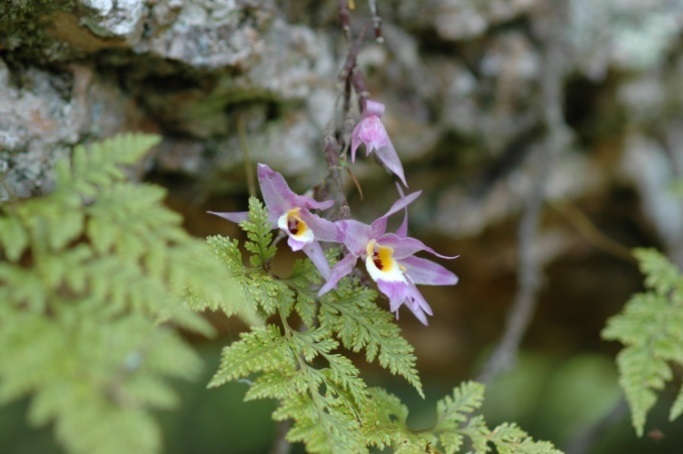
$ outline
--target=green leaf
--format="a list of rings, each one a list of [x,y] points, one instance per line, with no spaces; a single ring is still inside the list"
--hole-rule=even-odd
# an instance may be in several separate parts
[[[357,420],[345,412],[335,411],[334,401],[329,401],[318,399],[311,399],[298,395],[292,395],[284,400],[281,406],[274,414],[275,420],[280,420],[295,417],[295,421],[291,429],[287,434],[286,439],[291,442],[305,442],[307,451],[313,453],[364,453],[368,452]]]
[[[28,244],[29,239],[26,231],[19,218],[12,216],[5,217],[0,217],[0,243],[3,247],[0,248],[0,250],[10,261],[15,262],[20,259]]]
[[[561,451],[555,449],[551,443],[542,441],[535,441],[525,432],[515,424],[505,423],[497,427],[491,431],[490,440],[496,448],[499,454],[561,454]]]
[[[401,336],[400,329],[394,322],[393,316],[387,311],[378,307],[375,302],[377,294],[374,290],[362,286],[352,279],[342,279],[335,290],[324,295],[321,302],[320,315],[321,325],[335,332],[345,347],[356,352],[364,350],[368,361],[378,359],[381,366],[388,369],[394,374],[401,375],[416,388],[419,394],[424,397],[418,374],[415,368],[416,360],[413,347]]]
[[[219,369],[210,382],[208,388],[219,386],[229,381],[248,377],[252,372],[265,371],[285,370],[295,368],[296,364],[289,345],[281,335],[277,326],[271,325],[254,327],[250,333],[242,333],[238,341],[225,348],[222,353]]]
[[[453,390],[452,396],[446,396],[437,403],[437,430],[451,430],[456,428],[467,419],[467,415],[480,407],[483,402],[484,386],[475,382],[465,382]]]
[[[641,249],[634,252],[640,263],[641,269],[646,275],[645,282],[650,291],[633,295],[626,305],[622,313],[611,318],[602,333],[603,339],[620,341],[626,347],[616,356],[620,375],[620,382],[631,410],[633,426],[640,437],[643,433],[647,414],[657,401],[657,394],[673,376],[670,363],[683,364],[683,291],[683,280],[678,269],[665,257],[656,251]],[[683,410],[683,404],[678,398],[670,412],[671,418],[679,416]]]
[[[276,250],[276,246],[272,244],[273,236],[272,232],[273,226],[269,219],[269,214],[263,203],[254,197],[249,198],[249,218],[245,221],[240,223],[240,227],[246,232],[248,240],[244,245],[246,250],[252,253],[250,260],[252,266],[257,267],[266,267],[275,254]]]
[[[86,195],[96,194],[100,188],[116,181],[125,180],[125,175],[118,166],[134,164],[146,154],[152,146],[160,142],[160,136],[135,133],[120,134],[87,147],[82,145],[76,146],[72,154],[71,167],[60,164],[56,173],[58,190],[66,189],[70,191],[74,189]]]
[[[322,281],[319,273],[311,261],[307,259],[305,260],[296,260],[293,267],[292,274],[283,281],[296,291],[296,300],[294,308],[306,325],[310,327],[315,325],[318,308],[317,294],[318,284]]]
[[[38,425],[53,423],[58,439],[70,453],[159,452],[161,435],[150,410],[171,407],[179,401],[168,379],[196,379],[200,366],[197,355],[172,328],[173,324],[208,334],[212,329],[200,316],[189,311],[187,295],[193,294],[205,300],[218,297],[225,271],[200,240],[191,238],[181,227],[181,218],[163,205],[165,190],[148,185],[129,183],[121,166],[135,164],[159,138],[129,133],[88,147],[76,147],[71,162],[62,161],[56,165],[57,187],[53,193],[41,198],[21,200],[0,213],[0,252],[9,259],[0,263],[0,380],[0,401],[5,402],[25,396],[32,396],[28,419]],[[249,311],[234,310],[241,315]]]
[[[679,391],[675,400],[671,408],[669,416],[670,421],[672,421],[678,417],[683,413],[683,385],[679,390]]]

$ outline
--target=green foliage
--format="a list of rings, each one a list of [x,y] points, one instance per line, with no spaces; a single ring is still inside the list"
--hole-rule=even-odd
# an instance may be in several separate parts
[[[453,390],[452,396],[447,396],[437,403],[437,421],[434,427],[426,431],[414,432],[407,427],[406,421],[408,414],[406,407],[395,397],[382,390],[373,390],[373,394],[379,404],[381,427],[390,428],[392,443],[398,453],[439,452],[451,453],[462,452],[466,446],[468,452],[483,454],[491,451],[492,445],[497,453],[557,454],[561,453],[549,442],[535,441],[525,432],[514,424],[504,423],[491,430],[487,425],[482,415],[475,414],[483,403],[484,386],[474,382],[465,382]]]
[[[407,425],[408,410],[399,399],[380,389],[369,388],[361,377],[358,369],[343,352],[364,352],[367,361],[375,361],[394,374],[404,377],[422,396],[422,388],[415,366],[416,361],[412,347],[402,336],[390,313],[376,305],[377,292],[362,285],[353,277],[343,278],[334,289],[322,297],[316,296],[321,278],[309,259],[297,261],[289,278],[279,278],[270,273],[270,261],[275,253],[268,214],[262,204],[255,199],[250,199],[250,219],[240,224],[248,238],[245,248],[251,254],[246,267],[237,241],[217,236],[208,240],[214,251],[230,271],[230,276],[238,285],[236,291],[245,304],[272,318],[268,324],[255,326],[223,350],[219,368],[208,387],[220,386],[229,381],[241,380],[249,384],[245,400],[269,398],[279,401],[273,417],[277,421],[292,420],[292,425],[286,436],[288,441],[305,443],[308,453],[365,453],[373,447],[380,449],[393,448],[395,452],[422,453],[438,446],[446,452],[456,452],[463,447],[464,437],[468,438],[475,452],[486,453],[492,445],[501,452],[556,453],[551,444],[535,442],[516,426],[502,425],[492,431],[488,429],[482,417],[470,414],[481,406],[484,386],[473,383],[463,385],[438,404],[439,423],[430,431],[415,433]]]
[[[256,267],[265,266],[272,258],[276,251],[276,247],[272,242],[272,229],[268,220],[268,213],[266,209],[260,201],[252,196],[249,201],[249,219],[241,223],[240,225],[247,235],[248,240],[245,244],[245,249],[252,253],[250,260],[252,266]]]
[[[640,264],[641,271],[645,274],[646,291],[632,296],[622,313],[611,318],[602,333],[603,339],[620,341],[626,347],[616,356],[620,375],[620,383],[624,391],[632,413],[632,422],[639,436],[642,436],[647,414],[657,401],[657,391],[661,391],[673,375],[670,363],[683,365],[683,278],[679,270],[667,258],[657,251],[649,249],[636,249],[634,253]],[[683,413],[683,387],[670,411],[670,420],[675,419]]]
[[[389,369],[394,374],[401,375],[416,388],[420,395],[424,397],[420,380],[415,365],[414,348],[401,336],[399,327],[393,322],[393,316],[374,302],[378,294],[373,290],[362,286],[350,279],[342,281],[334,292],[330,292],[323,297],[320,312],[320,318],[322,326],[328,326],[336,333],[344,347],[355,352],[365,350],[366,360],[371,361],[377,359],[382,367]]]
[[[223,297],[231,284],[224,281],[224,268],[209,253],[205,243],[188,236],[181,227],[181,218],[163,206],[164,191],[154,186],[127,182],[123,166],[135,164],[159,140],[156,136],[128,134],[87,147],[75,147],[71,161],[61,161],[56,167],[57,186],[52,195],[0,205],[0,345],[0,403],[28,395],[33,396],[28,419],[36,426],[54,422],[58,439],[72,453],[159,452],[160,432],[149,410],[173,407],[177,399],[168,378],[193,378],[200,367],[198,358],[173,328],[173,324],[207,334],[213,329],[191,309],[219,308],[232,315],[238,309]]]

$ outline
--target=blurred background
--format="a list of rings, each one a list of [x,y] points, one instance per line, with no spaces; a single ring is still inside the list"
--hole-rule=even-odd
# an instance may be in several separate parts
[[[477,378],[505,331],[507,314],[517,301],[526,300],[530,311],[514,367],[491,376],[483,411],[490,424],[514,420],[535,437],[549,440],[571,453],[675,453],[683,443],[683,421],[666,420],[679,376],[648,419],[644,438],[636,438],[618,386],[614,356],[621,346],[599,338],[608,317],[619,312],[632,293],[642,290],[642,277],[628,251],[634,247],[656,247],[683,265],[683,41],[683,3],[679,0],[377,0],[384,43],[373,41],[371,24],[356,60],[366,79],[370,97],[387,105],[383,120],[403,162],[410,190],[424,191],[410,211],[411,233],[442,253],[460,258],[442,263],[461,277],[457,287],[422,289],[436,313],[426,328],[405,313],[398,322],[415,348],[426,397],[423,401],[406,382],[358,358],[368,383],[385,386],[407,402],[415,429],[433,423],[435,403],[461,381]],[[248,196],[247,175],[262,161],[283,174],[299,193],[319,184],[327,173],[322,147],[325,131],[339,119],[340,71],[349,48],[338,21],[338,2],[299,0],[62,0],[11,0],[0,3],[0,166],[7,184],[21,197],[39,196],[52,190],[54,162],[67,157],[73,145],[127,131],[155,132],[164,139],[136,170],[136,178],[165,186],[169,192],[168,204],[185,216],[187,230],[198,236],[220,233],[240,236],[235,226],[204,212],[244,210]],[[221,346],[237,339],[244,325],[214,315],[218,339],[191,339],[205,359],[205,377],[195,384],[178,383],[184,402],[178,411],[159,414],[165,429],[165,453],[267,453],[275,432],[272,402],[241,402],[247,385],[238,382],[207,391],[204,386],[217,366]],[[347,194],[353,216],[368,223],[388,208],[397,195],[391,177],[374,160],[361,158],[349,167],[363,191],[363,196],[348,177]],[[27,401],[0,408],[0,453],[58,453],[49,428],[36,431],[24,423]],[[349,22],[353,38],[372,20],[367,2],[356,0]],[[285,275],[293,255],[280,251],[278,269]]]

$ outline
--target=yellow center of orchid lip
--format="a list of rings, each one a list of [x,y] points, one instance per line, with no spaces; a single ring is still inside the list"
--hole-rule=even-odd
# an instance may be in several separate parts
[[[404,274],[405,269],[393,256],[394,251],[392,247],[387,246],[383,246],[376,244],[376,240],[370,240],[366,247],[367,256],[365,260],[367,270],[374,281],[406,282],[406,278]]]
[[[310,243],[315,240],[315,236],[313,232],[306,222],[302,218],[300,215],[301,207],[296,207],[282,214],[277,222],[279,228],[287,232],[290,237],[302,243]]]
[[[393,248],[386,246],[376,245],[376,240],[372,240],[367,244],[366,250],[368,257],[370,257],[376,268],[380,271],[389,273],[398,266],[397,262],[393,258]]]
[[[287,228],[291,234],[295,237],[302,237],[306,234],[309,229],[305,221],[303,221],[300,217],[298,213],[302,210],[299,207],[292,209],[287,212]]]

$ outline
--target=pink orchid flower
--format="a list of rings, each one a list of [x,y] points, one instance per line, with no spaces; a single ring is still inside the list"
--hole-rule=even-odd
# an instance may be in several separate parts
[[[273,228],[278,227],[288,235],[288,244],[294,252],[302,250],[311,260],[326,280],[330,277],[331,271],[328,263],[319,241],[330,241],[339,242],[340,234],[339,228],[332,222],[309,212],[313,209],[325,210],[335,203],[331,200],[319,202],[309,197],[295,194],[289,187],[281,174],[272,170],[268,165],[258,164],[257,173],[263,197]],[[248,212],[208,212],[236,223],[242,222],[248,218]]]
[[[353,162],[355,162],[355,155],[358,148],[362,143],[366,146],[366,157],[374,150],[377,157],[391,172],[398,176],[404,186],[408,187],[401,162],[383,124],[380,119],[386,107],[382,103],[370,100],[365,100],[361,121],[357,124],[352,133],[351,156]]]
[[[379,290],[389,298],[391,311],[398,317],[398,309],[405,304],[423,324],[427,326],[427,315],[433,315],[431,308],[415,285],[455,285],[458,280],[457,276],[442,266],[430,260],[413,256],[420,251],[425,251],[442,258],[450,259],[455,258],[439,254],[416,239],[407,237],[407,214],[396,233],[386,233],[386,229],[388,217],[405,208],[420,195],[420,190],[407,196],[403,196],[382,216],[369,225],[353,220],[337,221],[342,234],[342,242],[350,252],[332,268],[330,277],[320,290],[319,296],[335,287],[338,281],[352,271],[358,259],[362,259],[371,278],[377,283]]]

